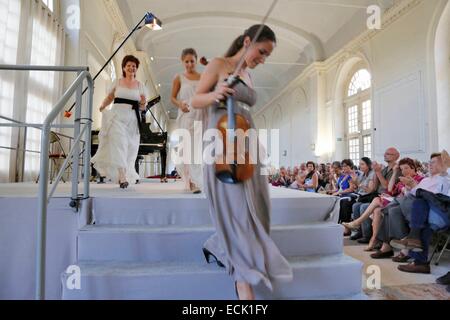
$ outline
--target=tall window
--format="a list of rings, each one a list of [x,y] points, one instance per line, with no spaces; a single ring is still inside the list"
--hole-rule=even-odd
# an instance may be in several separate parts
[[[20,16],[20,0],[0,0],[0,64],[16,64],[19,32]],[[10,118],[14,117],[13,116],[14,82],[14,73],[5,71],[0,72],[0,115]],[[10,157],[11,137],[11,128],[0,127],[0,182],[7,182],[9,179]],[[1,119],[0,119],[0,123],[10,123]]]
[[[42,0],[45,5],[46,5],[49,10],[53,12],[54,10],[54,1],[52,0]]]
[[[360,69],[353,74],[351,79],[347,88],[347,98],[345,103],[346,115],[346,132],[348,156],[356,165],[361,157],[372,157],[372,109],[370,97],[371,79],[370,73],[365,69]]]
[[[58,41],[58,34],[56,23],[49,23],[52,19],[47,13],[38,6],[34,10],[33,29],[31,47],[31,65],[57,65],[60,41]],[[49,72],[31,71],[29,77],[27,103],[26,123],[43,123],[45,119],[52,109],[54,102],[54,92],[57,87],[56,81],[55,72]],[[41,130],[29,128],[27,136],[27,150],[25,165],[26,177],[28,178],[36,176],[39,170],[40,162]],[[52,5],[52,1],[43,1],[47,6]]]

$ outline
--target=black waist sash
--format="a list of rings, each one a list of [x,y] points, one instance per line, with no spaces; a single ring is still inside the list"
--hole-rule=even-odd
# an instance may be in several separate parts
[[[142,120],[140,114],[140,110],[139,101],[127,99],[119,98],[115,98],[114,101],[115,104],[126,104],[131,105],[133,110],[134,110],[136,115],[139,132],[141,133],[143,129],[142,130],[143,123],[142,125]]]

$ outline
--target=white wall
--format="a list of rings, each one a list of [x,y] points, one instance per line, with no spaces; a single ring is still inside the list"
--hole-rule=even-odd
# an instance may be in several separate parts
[[[340,160],[347,157],[344,133],[344,125],[343,94],[350,70],[358,63],[362,63],[371,71],[373,79],[372,90],[372,99],[374,126],[374,158],[382,161],[385,148],[392,146],[398,147],[402,155],[424,160],[428,159],[430,154],[449,144],[448,82],[440,83],[438,87],[440,103],[439,121],[437,115],[435,81],[429,81],[430,70],[434,75],[435,65],[430,60],[428,46],[431,36],[433,45],[436,34],[430,31],[438,8],[448,0],[426,0],[398,18],[375,35],[354,43],[350,43],[348,49],[338,52],[326,61],[308,69],[288,86],[290,88],[255,115],[257,124],[263,123],[260,117],[264,116],[268,127],[282,129],[281,153],[288,149],[287,157],[280,157],[281,165],[290,166],[309,160],[325,161]],[[441,77],[449,77],[449,51],[440,51],[436,58],[447,70],[438,74]],[[300,102],[295,98],[299,90],[304,92],[305,99]],[[280,108],[281,120],[277,114]]]
[[[436,95],[438,130],[438,138],[439,150],[445,149],[450,151],[450,1],[441,15],[438,14],[439,19],[434,46],[435,59],[436,89],[437,97]]]

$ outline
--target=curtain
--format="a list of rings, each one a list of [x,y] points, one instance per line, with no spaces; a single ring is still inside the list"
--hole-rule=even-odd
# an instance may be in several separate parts
[[[30,9],[32,20],[31,55],[30,65],[63,65],[65,40],[64,31],[62,27],[54,17],[54,14],[45,7],[40,0],[32,0]],[[45,119],[62,93],[62,80],[63,73],[53,72],[38,72],[34,71],[30,73],[28,81],[26,119],[26,123],[43,123]],[[40,159],[40,154],[39,154],[41,143],[40,139],[41,131],[36,129],[29,129],[26,141],[26,150],[24,181],[34,180],[39,173]]]
[[[16,64],[21,7],[20,0],[0,0],[0,60],[0,64]],[[12,118],[13,114],[14,80],[15,72],[5,71],[0,71],[0,115],[10,118]],[[5,148],[11,148],[11,128],[0,127],[0,182],[8,182],[10,173],[10,150]],[[9,123],[8,121],[4,121],[0,119],[0,123]]]

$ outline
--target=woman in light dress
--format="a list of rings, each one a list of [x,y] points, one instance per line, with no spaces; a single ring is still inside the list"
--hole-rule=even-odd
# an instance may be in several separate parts
[[[135,169],[135,163],[138,153],[140,141],[139,122],[138,115],[140,110],[145,110],[145,106],[148,94],[143,84],[136,79],[136,74],[140,63],[138,59],[131,55],[127,55],[122,62],[122,72],[123,78],[114,81],[111,87],[108,91],[108,95],[104,100],[100,108],[100,112],[102,112],[102,126],[99,135],[99,147],[95,155],[91,161],[96,169],[102,177],[106,177],[114,182],[117,182],[122,189],[128,188],[129,182],[139,181],[139,177]],[[105,110],[112,102],[113,104],[110,110]]]
[[[200,143],[200,151],[202,142],[194,139],[195,136],[202,133],[200,124],[203,120],[203,110],[193,109],[190,104],[191,99],[194,94],[201,76],[196,70],[197,60],[197,54],[195,50],[191,48],[187,48],[182,51],[181,58],[185,71],[181,74],[177,74],[173,82],[171,99],[173,104],[179,107],[177,121],[177,125],[178,129],[185,129],[189,132],[190,138],[190,146],[186,141],[182,140],[180,146],[184,153],[190,147],[190,158],[188,159],[179,154],[181,163],[177,167],[179,173],[186,185],[185,188],[195,193],[201,193],[203,178],[201,160],[196,164],[194,153],[194,143]],[[196,121],[199,123],[196,127],[194,125]]]

